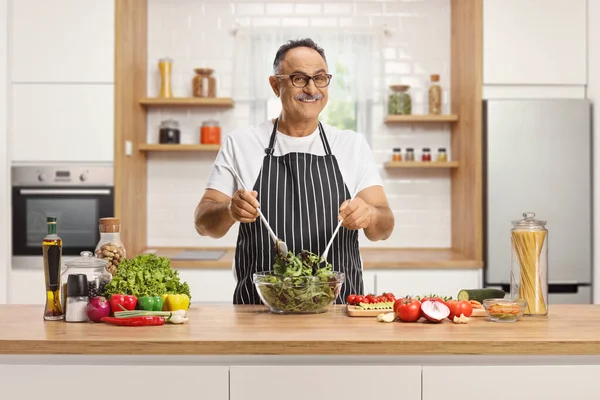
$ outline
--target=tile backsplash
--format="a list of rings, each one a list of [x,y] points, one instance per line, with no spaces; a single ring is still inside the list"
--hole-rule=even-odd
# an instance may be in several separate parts
[[[173,58],[173,91],[175,96],[191,96],[191,83],[195,67],[214,67],[218,97],[233,96],[237,104],[231,109],[149,109],[147,142],[157,143],[159,121],[171,118],[179,121],[183,143],[198,143],[201,122],[208,119],[216,119],[221,123],[223,136],[235,129],[252,123],[254,110],[253,103],[245,99],[235,99],[239,89],[234,87],[235,27],[252,28],[306,27],[306,36],[322,27],[346,29],[361,28],[384,31],[375,61],[377,65],[374,76],[375,102],[371,111],[372,125],[368,138],[377,161],[381,163],[381,173],[396,220],[394,233],[389,240],[375,243],[368,241],[361,233],[361,242],[364,247],[446,247],[450,245],[450,171],[445,169],[408,169],[386,170],[382,164],[391,159],[392,147],[414,147],[418,158],[421,147],[430,147],[434,156],[438,147],[446,147],[451,160],[450,127],[445,124],[385,125],[387,86],[400,83],[410,85],[414,114],[426,111],[426,92],[430,74],[438,73],[443,90],[443,112],[449,112],[450,80],[450,0],[376,1],[315,1],[305,0],[301,3],[278,1],[203,2],[195,0],[149,0],[148,43],[148,73],[147,95],[151,97],[158,95],[160,82],[157,65],[161,57]],[[216,153],[149,153],[148,171],[148,246],[234,246],[237,234],[237,226],[219,240],[201,237],[196,233],[193,224],[194,210],[202,195]],[[271,61],[275,54],[264,54]]]

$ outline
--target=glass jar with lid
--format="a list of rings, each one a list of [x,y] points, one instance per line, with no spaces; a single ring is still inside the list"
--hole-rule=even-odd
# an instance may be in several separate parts
[[[126,258],[126,249],[120,237],[120,218],[110,218],[101,218],[99,221],[99,226],[100,238],[95,250],[96,257],[107,261],[106,267],[107,271],[114,275],[120,262]]]
[[[180,133],[179,124],[177,121],[170,119],[161,122],[159,128],[159,143],[164,144],[180,144]]]
[[[412,111],[412,101],[411,96],[408,92],[410,85],[392,85],[389,87],[391,92],[388,97],[388,115],[410,115]]]
[[[112,280],[112,274],[107,271],[106,267],[107,261],[95,257],[92,251],[82,251],[79,257],[69,261],[65,262],[66,269],[62,272],[61,277],[62,290],[61,291],[61,299],[66,308],[66,297],[68,293],[67,286],[69,276],[75,274],[83,274],[87,276],[88,295],[90,299],[102,294],[106,285]]]
[[[511,272],[510,276],[511,288],[511,299],[516,300],[522,300],[526,301],[524,315],[541,316],[547,315],[548,311],[548,231],[546,227],[546,221],[536,220],[533,212],[525,212],[520,220],[512,221],[511,238]]]
[[[217,144],[215,145],[221,144],[221,128],[219,122],[215,120],[208,120],[203,122],[201,128],[200,143],[203,144]]]

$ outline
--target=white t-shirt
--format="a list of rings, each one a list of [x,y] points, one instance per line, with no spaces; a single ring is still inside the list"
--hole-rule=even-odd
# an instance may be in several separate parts
[[[260,172],[273,128],[274,123],[270,120],[259,125],[236,130],[228,135],[217,156],[206,187],[217,190],[231,197],[239,188],[233,174],[225,167],[234,168],[248,190],[252,190]],[[349,130],[341,130],[335,127],[322,123],[331,151],[336,158],[345,183],[352,197],[364,173],[365,174],[358,192],[368,187],[377,185],[382,186],[382,181],[370,148],[363,135]],[[308,153],[316,155],[326,155],[318,128],[310,135],[303,137],[291,137],[278,131],[276,136],[273,155],[280,156],[293,152]]]

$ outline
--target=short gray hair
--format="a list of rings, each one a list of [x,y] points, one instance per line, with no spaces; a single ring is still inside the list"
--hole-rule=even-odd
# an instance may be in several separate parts
[[[308,38],[296,40],[290,40],[285,44],[280,47],[277,52],[273,64],[273,70],[274,74],[280,74],[281,72],[283,59],[289,50],[299,47],[305,47],[310,48],[318,52],[325,62],[327,63],[324,50],[315,43],[312,39]]]

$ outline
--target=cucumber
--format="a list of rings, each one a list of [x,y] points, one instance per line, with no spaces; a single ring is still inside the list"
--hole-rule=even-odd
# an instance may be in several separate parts
[[[379,302],[381,303],[370,304],[360,303],[359,306],[361,309],[368,310],[392,310],[393,308],[394,302]]]
[[[477,301],[481,303],[486,299],[493,298],[504,298],[506,294],[502,289],[488,288],[483,288],[479,289],[464,289],[460,291],[457,296],[458,300],[473,300]]]

